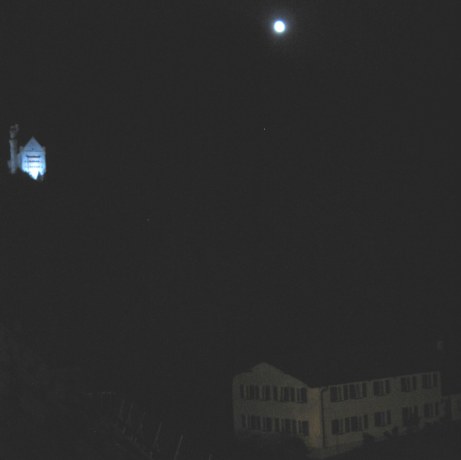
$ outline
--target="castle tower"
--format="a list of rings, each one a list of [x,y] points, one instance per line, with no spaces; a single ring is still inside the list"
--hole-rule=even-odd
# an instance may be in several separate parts
[[[35,180],[43,177],[46,171],[46,157],[45,159],[46,152],[44,147],[40,145],[36,139],[33,136],[24,147],[21,147],[20,152],[17,158],[19,161],[19,166],[23,172],[27,173]]]
[[[46,149],[33,137],[28,141],[26,145],[18,150],[18,141],[17,137],[19,130],[19,125],[15,124],[10,127],[10,159],[8,162],[9,169],[11,174],[15,174],[18,168],[35,180],[42,180],[46,172]]]
[[[18,152],[18,144],[17,135],[19,131],[19,125],[15,124],[10,127],[10,138],[9,142],[10,146],[10,159],[8,162],[8,164],[11,174],[15,174],[18,166],[17,162]]]

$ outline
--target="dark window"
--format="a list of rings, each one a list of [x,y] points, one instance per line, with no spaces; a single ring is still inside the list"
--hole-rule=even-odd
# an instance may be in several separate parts
[[[339,420],[332,420],[332,424],[331,431],[332,429],[332,434],[339,434]]]
[[[367,397],[367,385],[364,381],[364,383],[362,383],[362,397]]]
[[[383,380],[381,381],[377,381],[373,382],[373,391],[375,396],[382,396],[390,392],[390,384],[389,380]],[[402,383],[403,386],[407,385],[405,384],[407,383]]]
[[[245,428],[243,429],[247,428],[247,420],[245,415],[242,415],[241,418],[242,428]]]
[[[435,403],[428,403],[424,404],[423,409],[424,418],[425,417],[431,417],[438,416],[439,414],[439,403],[437,402]]]
[[[350,399],[349,398],[349,396],[348,385],[344,385],[343,388],[343,396],[344,400]]]
[[[306,388],[300,388],[302,389],[298,389],[298,402],[306,403],[307,401],[307,392]]]
[[[331,387],[330,390],[330,399],[333,403],[334,402],[338,401],[338,392],[337,387]]]
[[[245,396],[244,386],[242,383],[240,386],[240,396],[243,400]]]
[[[373,382],[373,393],[375,396],[380,395],[379,387],[379,383],[380,382],[377,381]]]
[[[273,400],[278,400],[278,388],[275,386],[273,386]]]
[[[256,416],[256,428],[257,430],[261,430],[261,418],[260,416]]]
[[[402,377],[401,380],[401,390],[406,392],[416,390],[417,388],[417,378],[418,377],[415,376],[411,377]]]
[[[259,386],[254,386],[254,389],[255,399],[258,400],[260,399],[260,390]]]
[[[374,420],[375,426],[383,426],[387,425],[391,423],[391,414],[389,409],[388,411],[384,412],[376,412],[374,415]]]
[[[405,408],[402,408],[402,416],[404,426],[409,424],[410,416],[410,412],[408,408],[407,407],[403,407]]]
[[[291,387],[289,388],[290,394],[290,401],[294,402],[295,400],[295,389]]]
[[[375,426],[381,426],[381,414],[380,412],[376,412],[374,415],[374,422]]]
[[[263,431],[270,432],[272,431],[272,419],[269,417],[263,417]]]
[[[430,404],[425,403],[423,409],[424,417],[430,417],[431,415]]]
[[[414,405],[413,409],[412,407],[406,407],[402,408],[402,414],[403,422],[404,426],[417,425],[418,421],[418,407]]]
[[[355,385],[351,384],[352,385],[349,385],[350,394],[350,398],[353,399],[357,399],[357,397]]]
[[[359,430],[358,418],[357,416],[353,416],[352,418],[351,416],[350,425],[351,431],[355,432]]]
[[[296,435],[297,429],[296,425],[297,425],[295,420],[293,420],[291,421],[292,429],[292,433],[295,433]]]
[[[267,431],[271,432],[273,428],[272,420],[273,419],[269,417],[269,418],[266,419],[266,421]]]
[[[265,385],[262,387],[263,399],[263,400],[267,400],[266,401],[271,399],[270,388],[270,386],[269,385]]]
[[[368,429],[368,417],[369,416],[365,415],[363,417],[363,423],[364,429]]]
[[[275,430],[276,432],[280,432],[280,422],[279,418],[275,418],[274,421]]]
[[[406,379],[402,377],[400,381],[401,381],[401,391],[408,391],[408,388],[406,383]]]
[[[433,386],[436,387],[437,387],[438,383],[438,376],[435,372],[433,375]]]
[[[347,417],[345,420],[345,431],[346,433],[350,432],[350,418]]]
[[[285,401],[289,401],[289,388],[287,387],[283,387],[282,390],[282,400]]]
[[[284,423],[285,432],[290,433],[291,433],[291,421],[290,419],[286,419],[285,418]]]
[[[301,428],[300,432],[305,436],[308,436],[309,434],[309,428],[308,421],[302,421]]]

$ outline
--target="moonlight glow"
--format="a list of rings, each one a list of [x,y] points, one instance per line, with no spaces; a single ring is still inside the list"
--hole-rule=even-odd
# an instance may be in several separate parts
[[[278,20],[274,22],[273,27],[274,31],[279,34],[285,32],[286,28],[286,27],[285,23],[281,20]]]

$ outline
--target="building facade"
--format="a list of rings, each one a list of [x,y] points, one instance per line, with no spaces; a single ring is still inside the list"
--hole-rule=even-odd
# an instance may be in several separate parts
[[[266,363],[260,363],[249,370],[235,376],[233,380],[233,406],[234,428],[237,435],[242,436],[254,433],[263,437],[276,436],[296,436],[302,439],[313,455],[320,458],[338,454],[362,445],[367,440],[380,440],[420,428],[441,420],[446,415],[442,397],[440,371],[434,371],[400,375],[326,385],[313,384],[305,379],[298,378]]]
[[[18,141],[17,136],[19,132],[19,125],[16,124],[10,127],[10,159],[8,162],[8,166],[11,174],[15,174],[18,169],[29,175],[29,176],[35,180],[43,179],[46,172],[46,150],[33,136],[25,145],[18,148]]]
[[[461,393],[454,393],[456,394],[451,394],[444,396],[444,409],[446,413],[448,418],[453,421],[461,421]]]

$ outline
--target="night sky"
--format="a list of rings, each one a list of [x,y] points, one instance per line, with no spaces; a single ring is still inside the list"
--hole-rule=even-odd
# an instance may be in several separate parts
[[[379,353],[391,354],[403,349],[419,353],[440,337],[459,348],[460,262],[461,254],[459,120],[460,93],[459,2],[383,0],[277,1],[34,1],[19,1],[1,6],[0,31],[2,66],[0,121],[2,167],[0,179],[2,309],[6,317],[22,321],[32,340],[48,351],[58,365],[78,364],[90,367],[102,385],[160,400],[159,388],[182,388],[189,395],[207,393],[212,382],[226,394],[232,373],[255,360],[297,354],[318,361],[334,355],[372,358]],[[47,149],[48,173],[43,184],[7,174],[8,127],[19,122],[23,144],[33,134]],[[274,36],[270,22],[277,17],[287,18],[288,30],[283,36]]]

